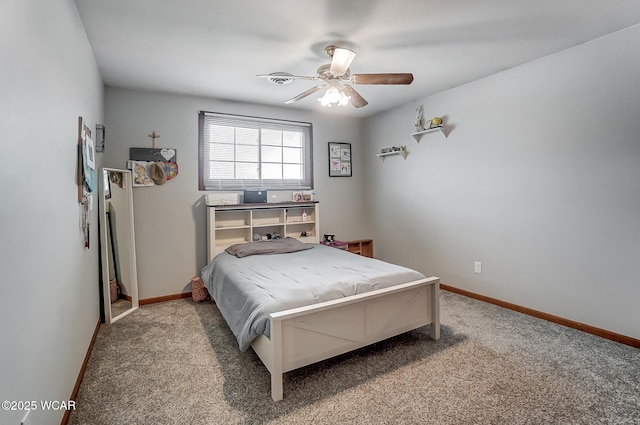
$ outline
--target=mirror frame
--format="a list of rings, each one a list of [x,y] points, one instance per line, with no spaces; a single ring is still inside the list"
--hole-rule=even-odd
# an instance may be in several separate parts
[[[137,273],[135,245],[134,213],[133,210],[133,191],[131,171],[127,170],[110,168],[103,167],[100,176],[99,220],[100,228],[102,275],[102,285],[103,303],[105,323],[110,324],[126,316],[139,308]],[[109,255],[106,241],[108,240],[106,221],[106,188],[104,180],[104,175],[109,172],[117,172],[122,174],[123,181],[123,185],[128,191],[128,195],[129,211],[127,212],[129,225],[129,241],[119,241],[119,243],[128,243],[130,248],[131,256],[131,263],[129,281],[131,284],[131,297],[132,307],[114,317],[111,311],[109,276]]]

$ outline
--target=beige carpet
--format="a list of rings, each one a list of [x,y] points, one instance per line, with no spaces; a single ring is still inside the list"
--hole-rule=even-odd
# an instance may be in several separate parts
[[[111,310],[111,314],[112,318],[115,317],[132,308],[132,302],[124,299],[118,299],[118,300],[110,304]]]
[[[77,398],[77,410],[70,415],[70,424],[385,424],[640,424],[640,350],[619,344],[448,292],[442,291],[442,338],[436,342],[430,339],[427,327],[357,351],[285,374],[283,401],[275,403],[271,400],[269,374],[253,352],[240,353],[235,339],[212,302],[197,304],[188,299],[145,306],[111,326],[102,325]]]

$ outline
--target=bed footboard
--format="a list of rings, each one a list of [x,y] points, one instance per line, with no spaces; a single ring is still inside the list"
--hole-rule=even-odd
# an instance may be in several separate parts
[[[270,320],[271,332],[270,338],[262,336],[256,339],[251,345],[271,374],[271,389],[273,401],[277,401],[283,399],[283,373],[338,355],[348,352],[431,323],[431,338],[437,340],[440,336],[439,307],[439,278],[431,277],[387,288],[328,302],[288,310],[271,314]]]

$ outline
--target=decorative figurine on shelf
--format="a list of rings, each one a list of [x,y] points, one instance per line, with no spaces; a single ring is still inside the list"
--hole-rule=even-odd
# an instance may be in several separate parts
[[[423,117],[423,113],[422,106],[418,106],[415,110],[414,115],[415,113],[415,128],[416,132],[420,132],[425,130],[425,128],[422,123]]]
[[[436,116],[436,117],[433,118],[430,123],[430,127],[428,128],[436,128],[441,126],[442,124],[442,120],[441,118]]]

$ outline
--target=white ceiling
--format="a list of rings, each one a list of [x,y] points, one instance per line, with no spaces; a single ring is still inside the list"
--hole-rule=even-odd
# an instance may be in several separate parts
[[[366,116],[500,71],[640,23],[640,0],[317,0],[313,1],[293,0],[262,1],[253,0],[75,0],[106,86],[171,92],[283,106],[285,101],[318,84],[314,81],[297,80],[286,86],[277,86],[255,76],[262,73],[287,72],[297,75],[314,75],[318,66],[330,62],[323,49],[332,44],[354,49],[357,55],[351,67],[351,73],[411,72],[415,78],[410,86],[353,86],[370,104],[358,110],[350,105],[331,109],[337,113],[353,116]],[[316,94],[287,107],[320,110]]]

